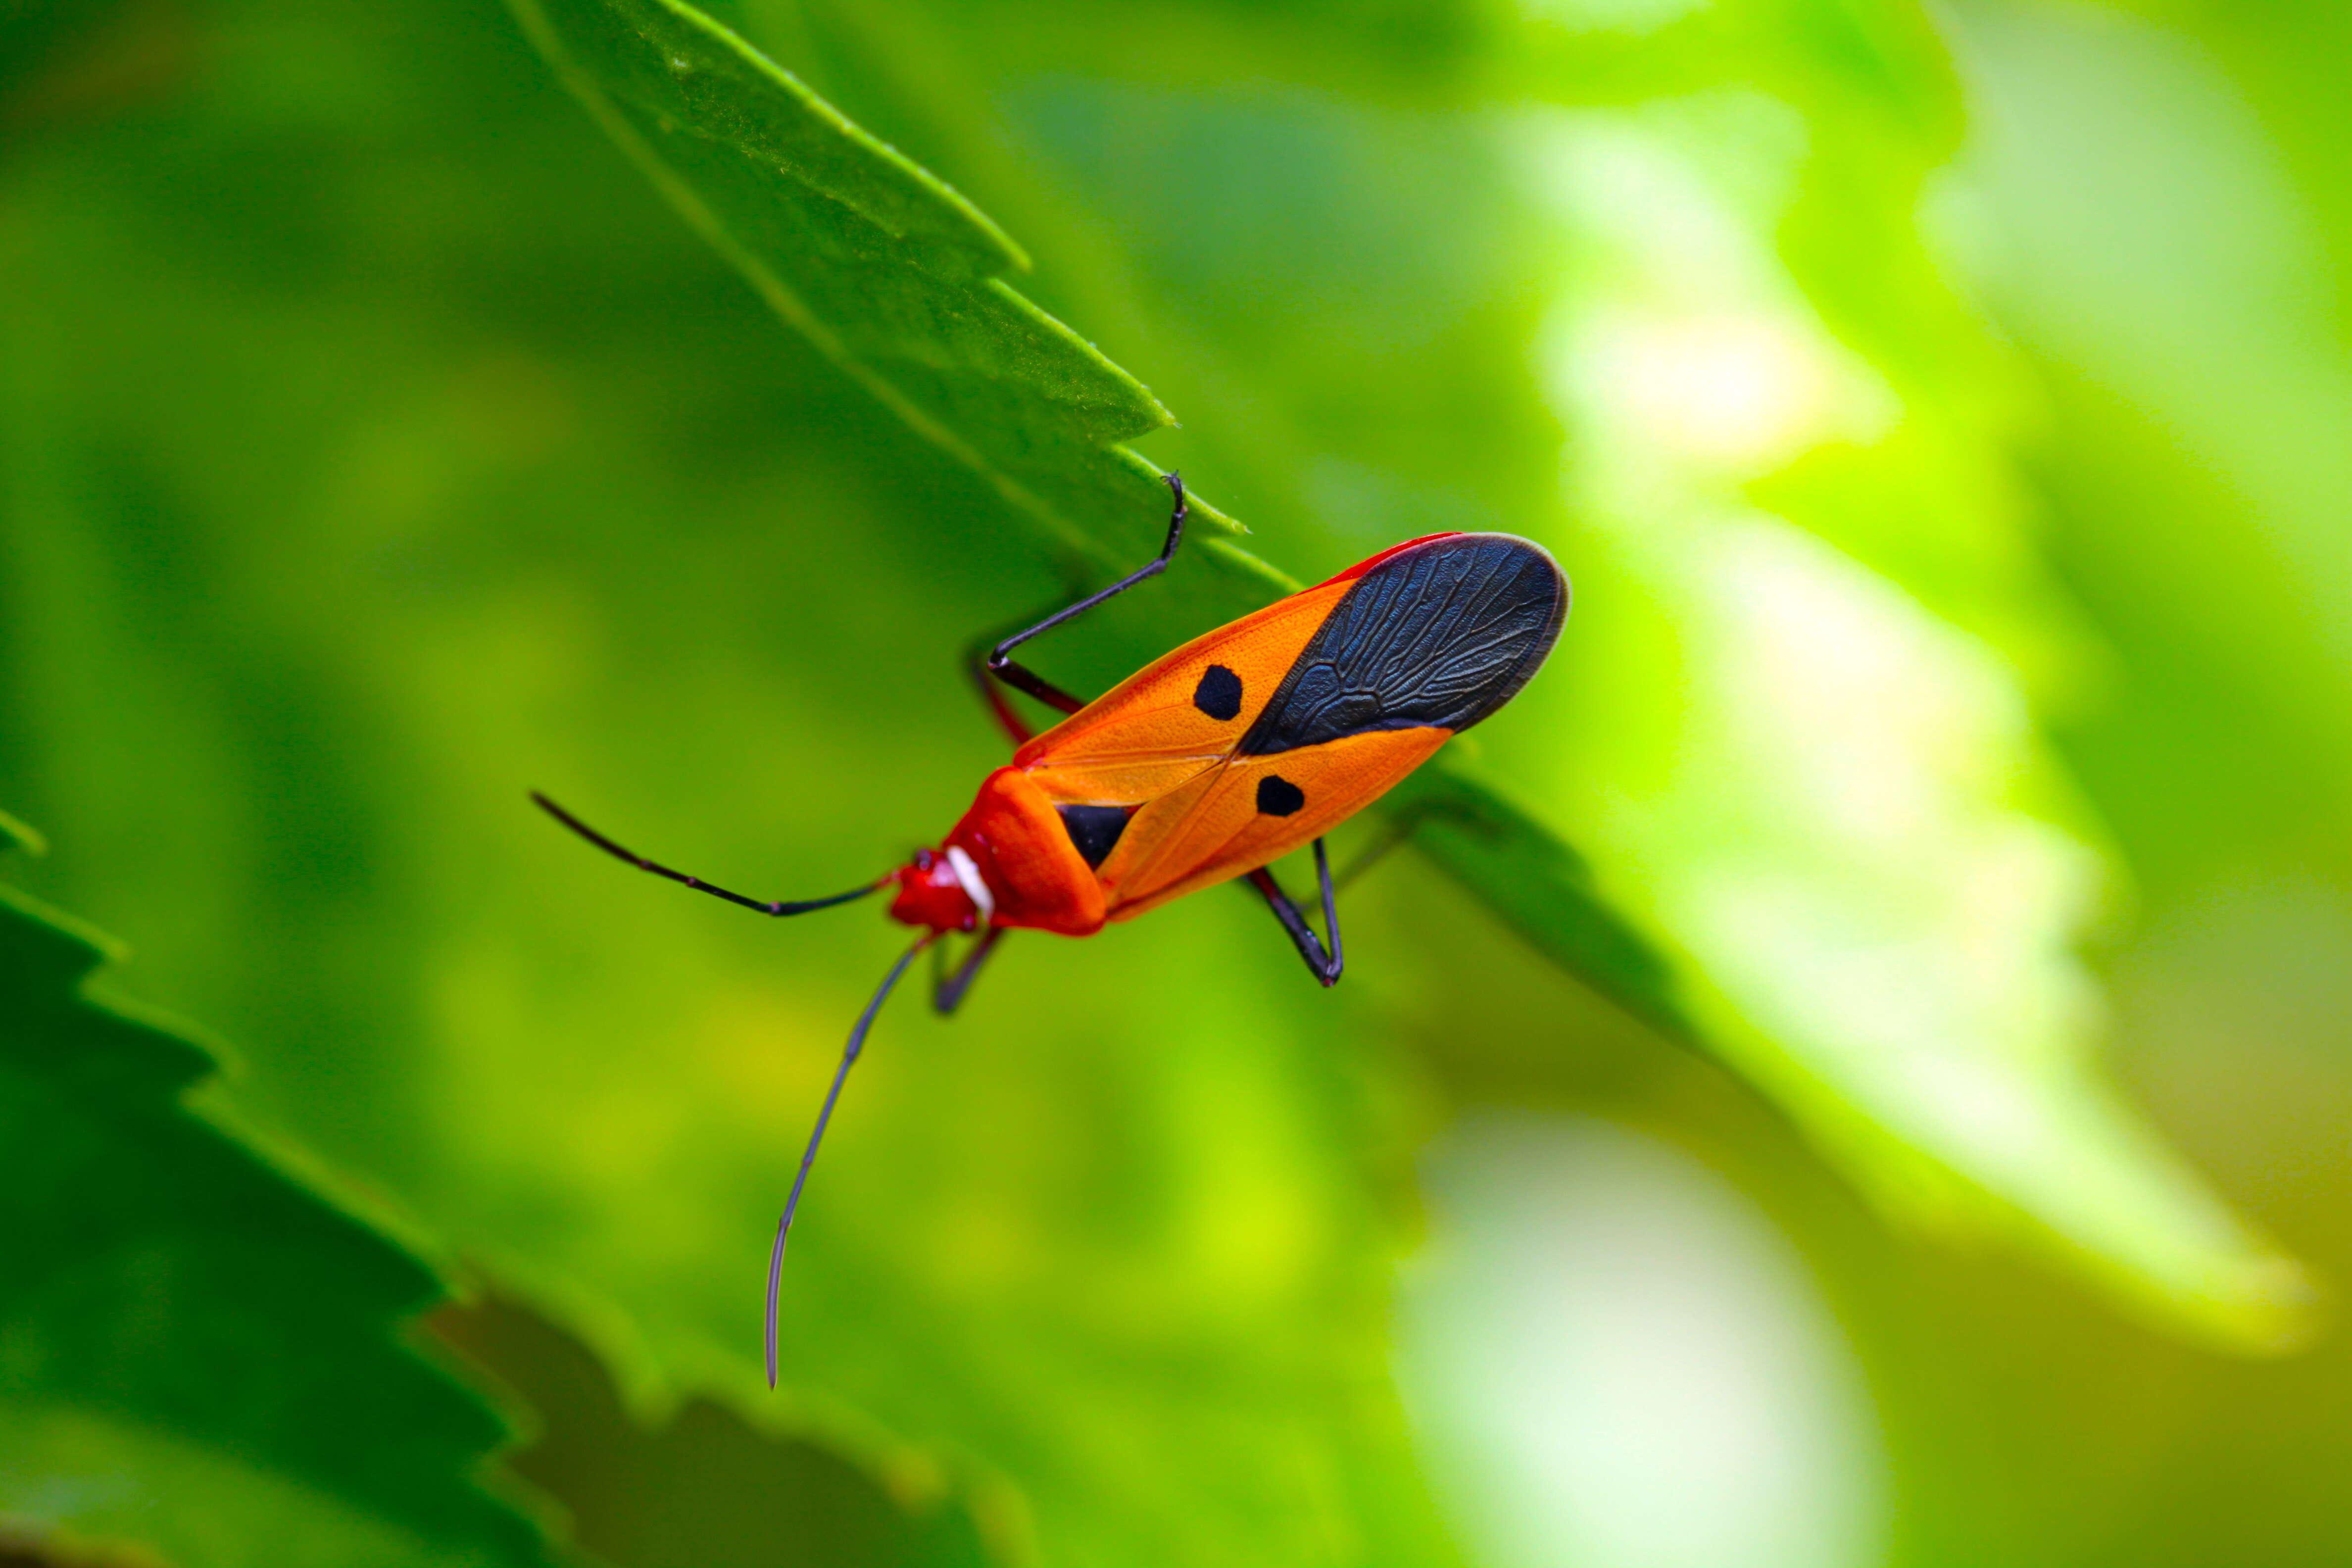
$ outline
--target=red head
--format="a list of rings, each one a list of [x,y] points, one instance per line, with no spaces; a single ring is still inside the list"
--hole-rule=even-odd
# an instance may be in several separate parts
[[[936,849],[924,849],[887,879],[898,888],[888,913],[900,922],[937,935],[999,929],[1033,929],[1082,936],[1099,929],[1105,921],[1105,894],[1092,865],[1082,858],[1055,804],[1018,769],[1006,766],[985,780],[971,807]]]
[[[961,868],[955,860],[962,852],[951,847],[945,849],[920,849],[909,864],[893,872],[890,879],[898,886],[888,910],[892,920],[938,933],[975,931],[981,921],[981,908],[971,889],[976,886],[985,889],[967,856]]]

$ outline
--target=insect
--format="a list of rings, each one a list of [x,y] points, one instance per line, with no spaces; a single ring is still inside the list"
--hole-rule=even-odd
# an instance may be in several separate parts
[[[1127,577],[997,644],[976,668],[983,694],[1017,746],[941,844],[856,889],[804,901],[760,901],[635,855],[536,793],[537,805],[590,843],[631,865],[769,916],[793,916],[896,888],[888,915],[920,932],[887,974],[851,1031],[782,1213],[772,1251],[764,1328],[770,1386],[777,1378],[777,1298],[786,1239],[814,1160],[843,1087],[885,998],[919,953],[953,931],[977,936],[964,962],[935,982],[934,1006],[951,1013],[1007,931],[1034,930],[1083,937],[1202,888],[1242,878],[1264,899],[1318,981],[1328,987],[1341,976],[1343,954],[1324,833],[1380,798],[1453,735],[1491,715],[1524,686],[1549,656],[1570,606],[1569,582],[1541,546],[1502,533],[1441,532],[1409,541],[1177,648],[1088,704],[1013,660],[1013,650],[1165,570],[1182,541],[1187,509],[1181,479],[1171,472],[1172,511],[1160,556]],[[1328,945],[1275,880],[1269,864],[1311,840]],[[1069,716],[1035,735],[1004,693],[1009,686]]]

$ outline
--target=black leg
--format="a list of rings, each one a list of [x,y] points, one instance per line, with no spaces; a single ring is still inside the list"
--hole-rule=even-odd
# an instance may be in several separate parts
[[[643,869],[761,913],[774,916],[795,915],[862,898],[891,884],[891,876],[845,893],[801,901],[759,900],[716,886],[704,880],[639,857],[593,830],[544,795],[533,791],[530,798],[556,820],[595,847],[618,858]]]
[[[967,649],[963,665],[975,682],[980,694],[997,722],[1016,747],[1031,740],[1037,731],[1016,709],[989,667],[989,656],[999,637],[993,634]],[[1040,699],[1065,714],[1076,712],[1086,705],[1084,700],[1038,679],[1033,674],[1029,677],[1040,687],[1046,687],[1052,695]]]
[[[1289,935],[1310,971],[1325,988],[1337,984],[1344,968],[1344,957],[1336,912],[1335,890],[1323,839],[1318,837],[1314,844],[1323,912],[1330,941],[1328,952],[1305,916],[1279,887],[1268,868],[1249,873],[1247,879],[1263,896]]]
[[[953,1015],[1006,928],[990,926],[979,939],[964,961],[950,976],[942,970],[934,977],[933,1004],[935,1011],[943,1016]],[[936,950],[944,955],[945,948]]]
[[[1131,574],[998,643],[984,661],[986,671],[996,679],[1066,713],[1076,713],[1085,704],[1009,658],[1015,647],[1122,593],[1164,570],[1181,544],[1187,510],[1182,480],[1172,471],[1163,478],[1174,495],[1171,519],[1162,552],[1156,559]],[[1000,720],[1004,718],[1003,708],[998,707]],[[1008,729],[1016,721],[1007,721]]]

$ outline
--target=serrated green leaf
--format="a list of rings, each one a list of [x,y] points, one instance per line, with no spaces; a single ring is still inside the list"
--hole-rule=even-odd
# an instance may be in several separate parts
[[[824,103],[796,79],[683,0],[514,0],[527,29],[591,109],[672,200],[782,315],[921,432],[992,478],[1005,494],[1103,563],[1128,568],[1143,553],[1129,541],[1160,503],[1155,468],[1117,443],[1172,422],[1140,384],[992,274],[1026,262],[1013,243],[963,197]],[[1412,798],[1447,803],[1427,829],[1433,854],[1551,957],[1653,1021],[1675,1016],[1667,968],[1633,928],[1607,910],[1576,854],[1524,812],[1508,808],[1473,779],[1440,763]],[[1241,551],[1196,547],[1245,604],[1297,584]],[[1475,841],[1456,829],[1475,819]]]
[[[414,1256],[185,1103],[215,1069],[209,1052],[170,1025],[90,999],[86,982],[110,951],[102,937],[10,888],[0,886],[0,1237],[8,1259],[0,1288],[0,1518],[152,1544],[181,1564],[503,1564],[543,1560],[534,1528],[472,1479],[503,1429],[482,1402],[399,1340],[401,1326],[442,1294],[434,1274]]]
[[[1101,564],[1123,566],[1136,552],[1106,542],[1144,539],[1144,523],[1161,504],[1155,469],[1117,443],[1172,423],[1165,409],[1136,380],[1002,279],[1026,260],[1003,233],[950,188],[842,116],[793,77],[695,8],[668,0],[516,0],[525,28],[608,130],[703,234],[755,284],[771,305],[917,429],[991,479],[1008,498]]]

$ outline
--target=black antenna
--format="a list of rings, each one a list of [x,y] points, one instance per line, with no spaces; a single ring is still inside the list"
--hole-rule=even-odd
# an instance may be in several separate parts
[[[758,912],[777,917],[796,915],[863,898],[890,884],[892,877],[888,874],[872,883],[837,895],[801,901],[757,900],[640,857],[595,831],[536,790],[529,797],[544,811],[577,835],[605,852],[637,868]]]
[[[903,953],[885,977],[850,1034],[837,1068],[807,1144],[775,1234],[767,1286],[764,1342],[767,1379],[772,1391],[777,1384],[777,1319],[781,1272],[788,1233],[805,1183],[845,1079],[859,1056],[870,1026],[889,993],[916,957],[937,938],[936,932],[924,934]]]

